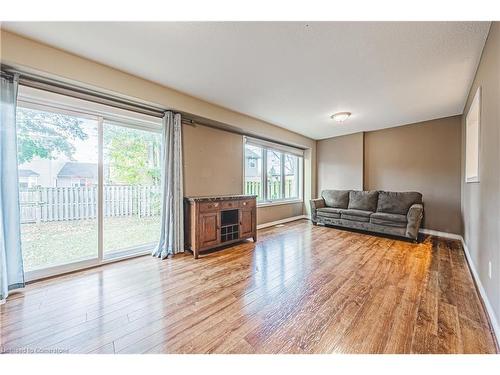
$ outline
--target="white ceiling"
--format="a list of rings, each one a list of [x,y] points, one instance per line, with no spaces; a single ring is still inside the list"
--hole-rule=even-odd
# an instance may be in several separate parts
[[[467,94],[476,70],[489,28],[489,22],[188,22],[133,23],[123,22],[78,23],[72,22],[41,22],[37,23],[7,22],[1,27],[178,90],[219,105],[258,118],[316,139],[407,124],[462,113]],[[352,111],[352,117],[342,124],[335,123],[329,116],[338,111]]]

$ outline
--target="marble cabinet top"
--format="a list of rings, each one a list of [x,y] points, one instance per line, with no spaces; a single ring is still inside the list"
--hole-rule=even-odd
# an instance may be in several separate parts
[[[212,201],[233,200],[254,199],[258,196],[256,195],[221,195],[219,196],[188,196],[184,197],[184,199],[192,202],[208,202]]]

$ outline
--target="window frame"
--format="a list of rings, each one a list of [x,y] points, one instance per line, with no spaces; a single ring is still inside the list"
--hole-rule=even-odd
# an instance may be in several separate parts
[[[252,145],[252,146],[261,148],[262,154],[261,163],[262,163],[260,180],[262,188],[262,192],[263,200],[257,200],[257,206],[262,207],[289,204],[298,203],[304,203],[304,157],[288,152],[281,150],[278,144],[276,148],[275,148],[270,145]],[[268,199],[267,178],[267,153],[269,149],[280,154],[281,162],[280,168],[281,188],[281,199]],[[285,198],[285,155],[288,155],[297,157],[297,189],[298,194],[297,197],[289,198]],[[246,194],[246,156],[246,147],[247,143],[244,136],[243,141],[243,194]]]
[[[150,254],[153,247],[149,244],[137,246],[133,251],[126,253],[119,253],[115,256],[105,256],[103,239],[104,233],[104,204],[103,197],[104,185],[103,162],[104,157],[103,132],[104,122],[112,124],[139,130],[162,134],[162,126],[161,119],[157,119],[147,115],[137,114],[133,112],[115,108],[102,104],[98,104],[62,94],[55,94],[39,89],[33,89],[28,86],[23,86],[18,95],[16,106],[36,110],[57,112],[71,116],[76,116],[97,121],[98,139],[98,156],[97,215],[98,236],[97,251],[97,256],[92,258],[73,261],[67,263],[52,265],[46,267],[25,272],[25,280],[29,282],[73,272]]]
[[[466,116],[465,125],[465,183],[480,183],[480,168],[481,146],[481,86],[479,86],[476,91]]]

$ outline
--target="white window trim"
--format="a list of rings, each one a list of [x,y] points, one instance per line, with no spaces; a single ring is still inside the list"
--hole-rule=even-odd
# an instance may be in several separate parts
[[[245,145],[248,144],[262,148],[262,173],[261,177],[262,191],[263,195],[266,199],[259,201],[257,199],[257,207],[264,207],[303,203],[304,201],[304,161],[303,150],[296,149],[278,144],[274,144],[271,142],[243,136],[243,159],[242,163],[243,167],[243,194],[246,194],[245,189],[246,180],[245,179],[246,160],[245,155]],[[272,200],[267,200],[267,187],[266,175],[265,171],[267,171],[267,151],[269,148],[281,153],[282,156],[286,153],[290,155],[297,156],[299,159],[298,181],[297,186],[299,193],[297,198],[293,198]],[[282,172],[281,174],[284,179],[284,161],[282,157],[281,167]],[[282,193],[283,197],[285,186],[283,181],[281,185]]]
[[[258,147],[266,148],[270,148],[280,152],[283,152],[292,155],[303,157],[304,155],[304,150],[300,148],[281,144],[272,142],[257,138],[250,137],[248,136],[244,136],[244,143],[246,143]]]
[[[303,199],[297,199],[278,200],[272,201],[265,201],[257,202],[257,206],[259,207],[263,207],[276,206],[294,204],[303,203]]]
[[[41,110],[49,108],[53,110],[57,110],[70,115],[78,114],[80,117],[93,119],[101,117],[107,122],[142,130],[153,131],[162,133],[162,119],[108,106],[103,104],[99,104],[55,93],[45,91],[24,86],[20,86],[18,97],[18,102],[23,106]]]
[[[480,183],[480,165],[481,143],[481,87],[478,87],[470,106],[466,116],[465,133],[465,177],[465,183]],[[473,156],[475,160],[475,165],[470,165],[469,162]],[[472,143],[472,139],[475,138],[476,142]]]
[[[32,270],[25,272],[25,282],[33,282],[39,280],[74,272],[97,267],[112,263],[143,256],[150,255],[154,247],[149,250],[142,250],[117,257],[109,257],[101,259],[94,258],[83,260],[37,269]]]

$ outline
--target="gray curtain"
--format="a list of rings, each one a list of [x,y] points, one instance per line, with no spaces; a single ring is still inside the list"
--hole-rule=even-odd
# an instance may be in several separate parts
[[[24,287],[24,275],[20,236],[20,217],[18,183],[16,126],[16,107],[18,83],[18,77],[8,77],[0,76],[0,95],[0,301],[6,299],[11,290]]]
[[[182,161],[182,139],[181,114],[174,114],[170,111],[165,113],[163,118],[162,157],[162,191],[163,195],[162,199],[161,216],[161,233],[159,243],[153,252],[152,255],[163,259],[171,255],[184,251],[183,214],[183,184]]]

